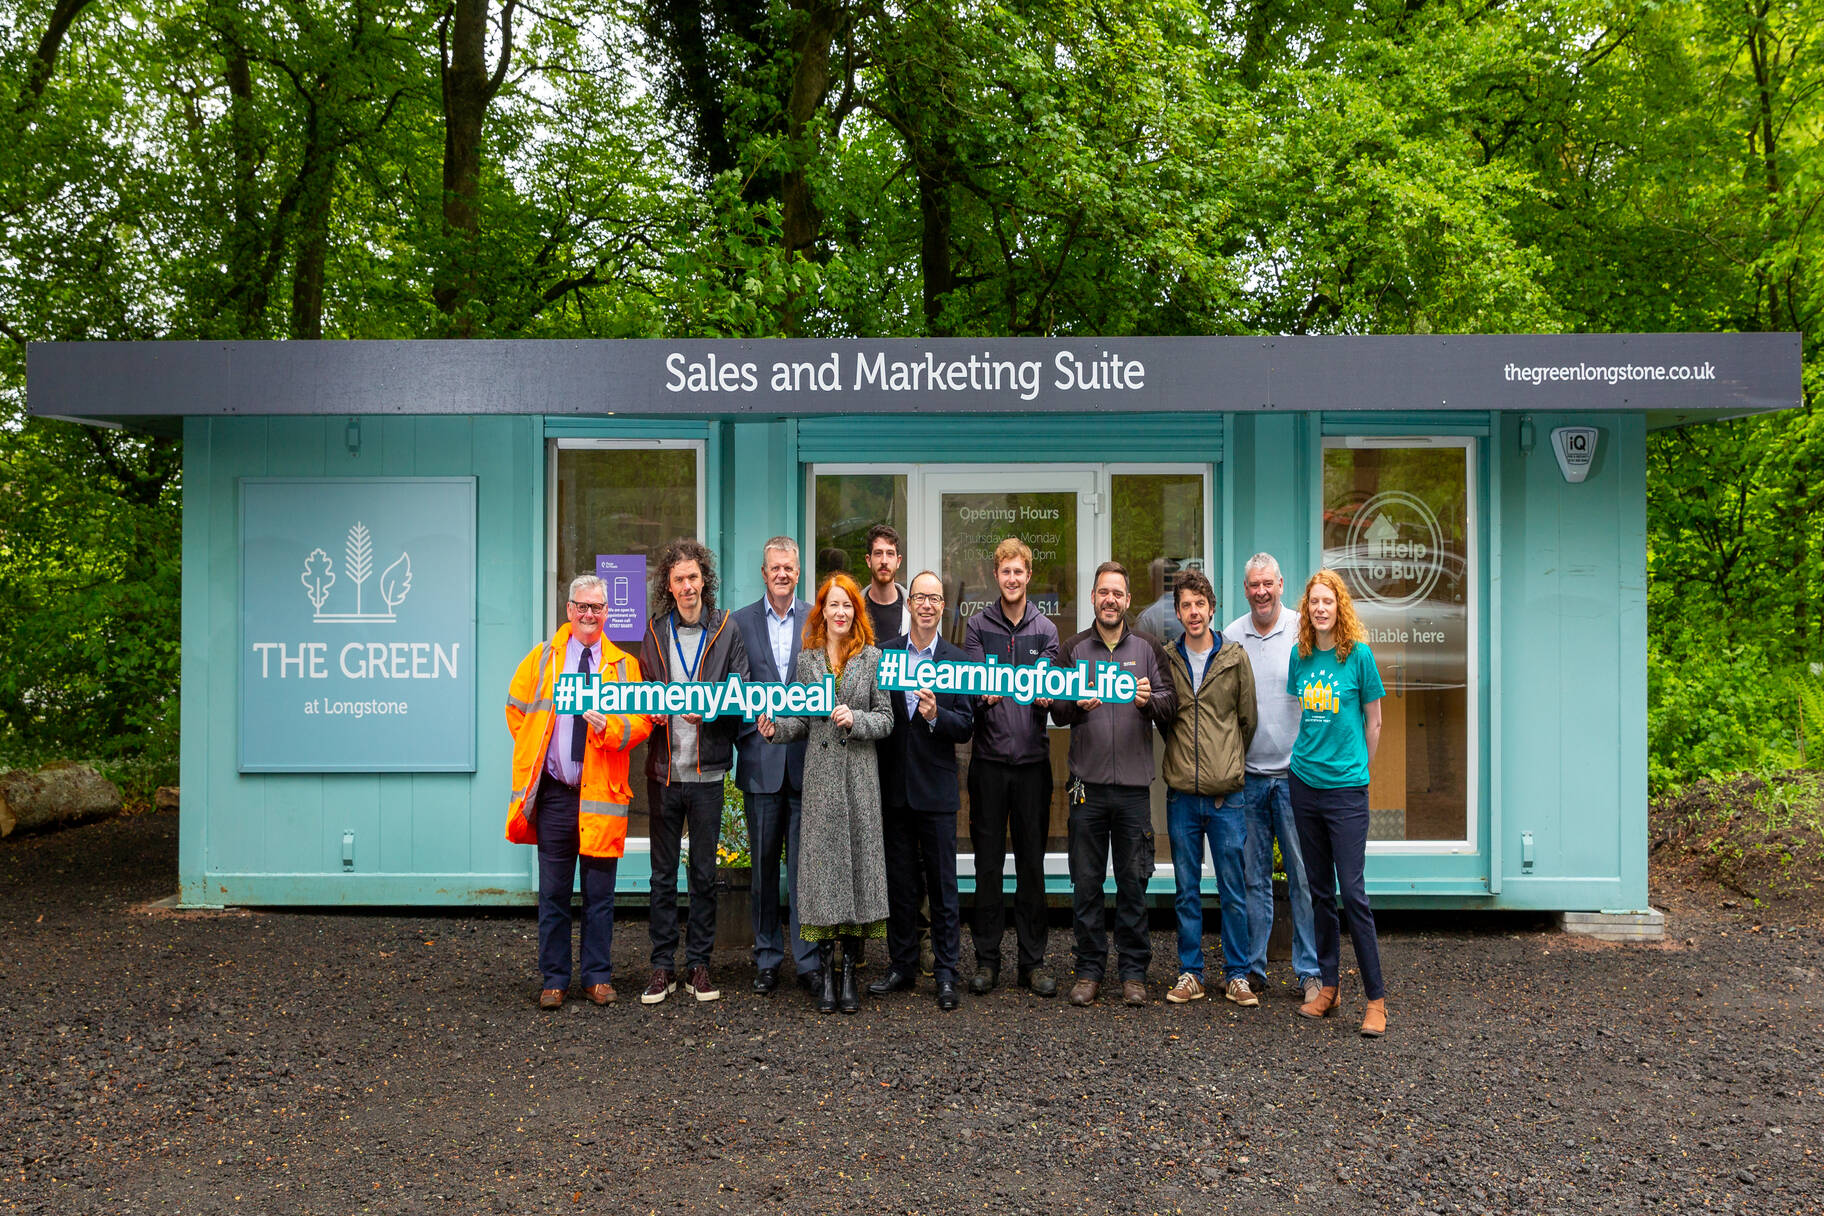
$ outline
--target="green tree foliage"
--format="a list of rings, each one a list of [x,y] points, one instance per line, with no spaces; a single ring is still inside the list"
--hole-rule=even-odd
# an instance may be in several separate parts
[[[1694,0],[1690,3],[1205,0],[642,0],[638,3],[348,0],[0,0],[0,598],[0,739],[41,748],[131,735],[154,720],[98,715],[122,645],[143,707],[168,706],[175,687],[176,594],[178,441],[24,420],[23,344],[58,339],[1286,333],[1736,329],[1806,333],[1807,409],[1789,415],[1657,434],[1649,458],[1653,613],[1657,748],[1699,750],[1686,732],[1703,668],[1751,650],[1776,682],[1824,656],[1820,464],[1817,230],[1824,0]],[[1778,710],[1746,720],[1767,751],[1796,729]],[[82,640],[53,664],[41,648],[58,635]],[[1755,759],[1733,743],[1701,767]]]

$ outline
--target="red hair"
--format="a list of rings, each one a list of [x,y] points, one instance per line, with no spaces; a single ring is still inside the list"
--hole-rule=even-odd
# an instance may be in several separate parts
[[[1298,608],[1299,620],[1298,648],[1301,659],[1308,659],[1316,648],[1317,632],[1308,613],[1308,603],[1312,588],[1321,583],[1332,591],[1336,600],[1336,621],[1332,631],[1337,662],[1345,662],[1355,642],[1367,642],[1367,635],[1354,609],[1352,599],[1341,577],[1332,570],[1320,569],[1309,578]]]
[[[873,642],[871,622],[859,587],[850,575],[841,571],[828,575],[818,590],[815,602],[806,620],[803,642],[806,649],[820,649],[826,647],[827,637],[824,617],[825,607],[831,590],[839,587],[848,597],[853,607],[854,617],[850,632],[843,644],[833,674],[839,674],[850,659],[864,647]]]

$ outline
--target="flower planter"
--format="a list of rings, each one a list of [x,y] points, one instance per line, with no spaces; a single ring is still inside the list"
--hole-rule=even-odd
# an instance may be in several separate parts
[[[722,947],[752,948],[754,942],[752,912],[752,870],[748,867],[719,866],[717,871],[716,930],[716,944]]]

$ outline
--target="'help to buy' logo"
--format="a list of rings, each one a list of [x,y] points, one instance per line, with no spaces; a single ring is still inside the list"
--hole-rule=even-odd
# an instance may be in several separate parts
[[[353,611],[325,611],[332,589],[338,581],[333,559],[321,548],[313,549],[306,560],[300,580],[313,607],[313,622],[318,623],[393,623],[396,619],[395,611],[411,590],[412,572],[409,553],[403,552],[381,572],[376,590],[385,610],[364,608],[365,585],[371,579],[373,568],[373,548],[370,535],[363,522],[356,522],[347,533],[341,581],[345,584],[341,604],[349,598],[346,585],[353,583]]]

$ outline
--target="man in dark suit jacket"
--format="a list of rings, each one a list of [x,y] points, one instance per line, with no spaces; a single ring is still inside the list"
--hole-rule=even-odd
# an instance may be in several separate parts
[[[928,895],[938,1004],[947,1011],[959,1004],[957,977],[960,943],[960,917],[956,861],[956,816],[960,806],[955,748],[972,737],[973,701],[967,695],[926,691],[890,694],[895,726],[878,751],[889,902],[889,971],[868,987],[875,996],[915,987],[918,970],[917,916],[921,899]],[[966,662],[966,654],[937,634],[945,600],[941,578],[926,570],[913,579],[909,589],[910,633],[883,643],[882,650],[902,649],[908,652],[907,671],[928,659]]]
[[[737,737],[737,785],[743,793],[754,880],[752,911],[757,972],[753,990],[765,994],[775,989],[788,947],[801,984],[818,972],[818,949],[799,936],[797,884],[801,787],[805,742],[776,746],[766,743],[752,723],[743,723]],[[732,614],[749,656],[750,679],[763,682],[786,682],[793,679],[809,605],[795,594],[799,578],[799,550],[793,538],[778,535],[765,543],[762,568],[766,595]],[[784,853],[791,906],[785,936],[781,935],[780,853]]]

